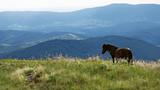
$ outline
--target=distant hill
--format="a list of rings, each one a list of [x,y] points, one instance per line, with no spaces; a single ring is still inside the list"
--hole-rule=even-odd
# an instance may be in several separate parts
[[[62,55],[66,55],[70,57],[77,57],[84,58],[98,55],[103,57],[104,55],[101,54],[101,48],[102,44],[106,43],[110,43],[116,45],[120,47],[129,47],[133,52],[135,60],[136,59],[152,60],[159,59],[160,57],[159,52],[160,54],[160,48],[146,42],[139,40],[125,37],[119,36],[108,36],[104,37],[94,38],[83,40],[55,40],[47,41],[31,47],[3,55],[2,57],[13,58],[42,58],[46,57]]]
[[[0,12],[0,29],[3,30],[24,30],[28,31],[45,32],[70,32],[78,34],[82,34],[88,37],[93,37],[111,35],[118,35],[127,37],[130,36],[131,38],[140,39],[151,43],[155,45],[160,45],[160,41],[156,38],[160,38],[158,34],[160,30],[160,5],[156,4],[141,4],[137,5],[121,4],[111,4],[111,5],[100,7],[86,9],[73,12],[58,13],[56,12],[24,12]],[[130,34],[125,34],[128,33]]]
[[[46,33],[40,32],[26,31],[10,30],[0,30],[0,53],[9,52],[19,49],[25,48],[31,46],[32,46],[41,42],[47,41],[49,40],[60,39],[64,39],[68,40],[66,39],[73,40],[71,39],[77,40],[85,38],[83,35],[77,34],[66,32],[54,32]]]

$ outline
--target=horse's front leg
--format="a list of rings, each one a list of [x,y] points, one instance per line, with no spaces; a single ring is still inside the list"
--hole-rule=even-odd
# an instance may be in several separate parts
[[[113,57],[113,62],[114,64],[115,60]]]
[[[115,60],[115,59],[112,55],[112,60],[114,64]]]
[[[131,64],[132,64],[132,63],[131,59],[126,60],[128,61],[128,65]]]

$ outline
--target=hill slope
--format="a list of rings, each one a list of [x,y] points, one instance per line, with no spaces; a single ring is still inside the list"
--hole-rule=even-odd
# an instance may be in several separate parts
[[[128,38],[120,36],[107,36],[105,37],[94,38],[83,40],[55,40],[47,41],[31,47],[17,51],[2,55],[3,59],[4,57],[11,58],[39,58],[57,56],[63,54],[61,55],[66,55],[70,57],[79,57],[83,58],[97,55],[102,56],[101,52],[101,48],[102,44],[106,43],[110,43],[116,45],[120,47],[129,47],[133,52],[135,60],[136,59],[147,59],[151,60],[158,59],[160,58],[159,52],[160,54],[160,48],[153,45],[149,43],[143,41],[130,38]]]
[[[121,90],[119,89],[126,90],[159,90],[160,88],[160,73],[159,71],[160,67],[160,63],[145,63],[137,62],[133,65],[128,65],[127,63],[123,63],[113,64],[111,62],[99,60],[99,59],[88,60],[68,59],[61,58],[57,60],[19,60],[0,60],[0,89],[2,90],[6,90],[10,89],[15,90],[66,90],[81,90],[83,87],[83,90],[116,90]]]

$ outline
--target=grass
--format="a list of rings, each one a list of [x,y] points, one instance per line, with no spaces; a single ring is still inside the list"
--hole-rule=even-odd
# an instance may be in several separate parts
[[[49,60],[16,60],[10,59],[0,60],[0,90],[160,90],[160,63],[158,62],[149,63],[141,62],[135,62],[134,65],[128,65],[127,62],[121,62],[116,64],[112,64],[111,61],[104,61],[97,59],[92,59],[84,60],[65,58],[61,58],[57,60],[47,59]]]

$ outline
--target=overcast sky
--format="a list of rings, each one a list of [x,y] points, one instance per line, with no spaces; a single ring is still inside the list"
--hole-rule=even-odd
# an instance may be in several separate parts
[[[160,0],[0,0],[0,11],[70,11],[77,10],[85,8],[89,8],[94,7],[107,5],[113,3],[122,3],[139,4],[152,3],[156,4],[160,4]]]

